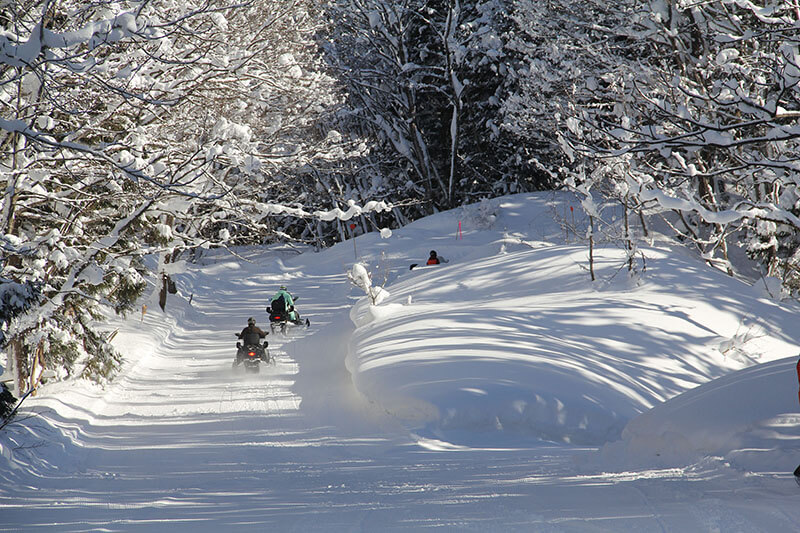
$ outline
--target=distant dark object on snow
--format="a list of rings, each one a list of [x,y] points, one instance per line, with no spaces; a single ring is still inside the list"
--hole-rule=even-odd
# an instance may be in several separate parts
[[[431,250],[427,261],[425,266],[436,265],[443,263],[448,263],[449,261],[443,257],[439,256],[435,250]],[[409,270],[412,270],[419,265],[416,263],[410,265]]]

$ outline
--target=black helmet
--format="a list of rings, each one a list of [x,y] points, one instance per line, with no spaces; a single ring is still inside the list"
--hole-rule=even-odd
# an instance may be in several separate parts
[[[437,252],[435,250],[431,250],[430,252],[430,256],[432,257],[436,257],[437,256]]]
[[[256,322],[254,318],[253,317],[249,317],[247,322],[249,326],[255,326]]]

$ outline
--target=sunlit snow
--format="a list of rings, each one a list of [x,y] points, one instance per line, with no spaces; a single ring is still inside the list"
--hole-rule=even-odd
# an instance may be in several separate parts
[[[553,217],[574,207],[577,226],[586,226],[577,198],[544,193],[513,196],[438,214],[397,229],[366,234],[318,253],[273,247],[237,249],[238,257],[216,250],[173,271],[179,294],[169,295],[164,313],[152,294],[139,312],[109,324],[126,361],[117,379],[104,388],[78,380],[46,384],[24,404],[20,419],[0,432],[0,531],[713,531],[793,531],[800,522],[799,489],[790,475],[800,461],[800,411],[796,370],[798,350],[797,307],[765,291],[765,284],[750,286],[706,265],[690,252],[660,240],[639,247],[647,260],[630,275],[619,243],[596,245],[596,282],[589,281],[587,246]],[[253,376],[231,368],[237,333],[252,315],[267,329],[266,304],[279,285],[287,285],[311,326],[268,338],[275,363]],[[450,260],[446,265],[408,267],[425,262],[431,249]],[[380,304],[370,304],[370,288],[386,291]],[[357,217],[359,208],[336,214],[337,218]]]

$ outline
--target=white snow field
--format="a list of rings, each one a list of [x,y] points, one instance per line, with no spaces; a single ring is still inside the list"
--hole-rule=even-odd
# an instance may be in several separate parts
[[[127,359],[118,377],[104,388],[76,380],[45,385],[24,404],[20,418],[0,435],[0,531],[204,532],[253,531],[541,531],[800,532],[800,491],[791,474],[800,461],[800,409],[795,366],[799,352],[798,307],[769,298],[762,290],[726,276],[681,249],[661,242],[642,248],[647,268],[631,278],[618,243],[596,248],[596,282],[589,280],[587,247],[560,227],[553,215],[578,204],[568,195],[540,194],[512,196],[432,216],[397,230],[371,233],[319,253],[292,254],[265,248],[238,250],[243,259],[218,251],[176,277],[181,292],[168,300],[165,314],[150,301],[147,313],[114,320],[115,342]],[[299,298],[298,309],[312,324],[285,337],[268,336],[276,363],[254,376],[231,369],[237,333],[252,315],[265,328],[267,298],[282,283]],[[389,295],[376,307],[347,278],[356,254]],[[423,263],[433,248],[449,263],[409,270],[409,263]]]

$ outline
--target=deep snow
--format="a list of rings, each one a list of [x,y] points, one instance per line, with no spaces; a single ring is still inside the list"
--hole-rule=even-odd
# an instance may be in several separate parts
[[[457,531],[788,531],[800,529],[800,491],[790,474],[800,461],[800,416],[795,369],[798,351],[797,307],[767,298],[761,285],[749,286],[707,266],[682,249],[660,242],[642,248],[646,262],[630,277],[620,247],[612,242],[596,249],[597,282],[589,281],[587,247],[559,224],[558,216],[579,205],[569,195],[545,193],[510,197],[431,216],[400,229],[364,235],[320,253],[295,254],[275,249],[239,250],[248,261],[216,252],[176,277],[181,293],[168,301],[166,314],[150,304],[147,313],[115,321],[116,343],[127,359],[119,378],[105,388],[78,381],[45,385],[24,406],[24,416],[0,435],[0,531],[308,531],[452,530]],[[279,284],[287,284],[313,327],[269,342],[278,362],[255,377],[231,370],[235,335],[251,314],[264,326],[266,299]],[[356,255],[390,295],[375,307],[346,278]],[[408,270],[408,264],[422,262],[434,248],[450,263]]]

